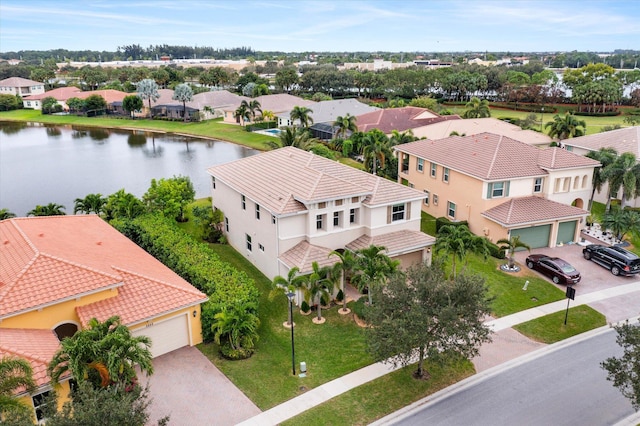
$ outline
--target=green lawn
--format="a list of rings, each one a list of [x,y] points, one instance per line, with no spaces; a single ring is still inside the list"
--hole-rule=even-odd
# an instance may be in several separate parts
[[[365,425],[420,399],[432,394],[465,378],[474,374],[474,368],[471,362],[464,361],[443,366],[432,365],[427,361],[424,366],[431,374],[430,380],[417,380],[412,377],[412,373],[415,369],[415,365],[408,366],[351,390],[328,401],[289,420],[280,424],[285,425]]]
[[[605,316],[586,305],[570,308],[567,315],[565,310],[551,314],[514,326],[516,330],[532,339],[543,343],[552,344],[587,331],[607,325]],[[564,326],[565,316],[567,316],[567,324]]]
[[[0,112],[0,120],[38,122],[63,125],[69,125],[126,129],[136,129],[180,134],[226,141],[236,143],[259,150],[269,150],[267,142],[275,139],[269,136],[245,131],[241,126],[224,123],[219,119],[193,123],[186,123],[178,121],[166,121],[142,119],[120,119],[104,117],[80,117],[72,115],[42,115],[40,111],[23,109],[4,112]]]

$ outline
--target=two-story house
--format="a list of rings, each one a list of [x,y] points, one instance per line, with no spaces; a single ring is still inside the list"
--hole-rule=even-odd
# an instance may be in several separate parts
[[[591,194],[593,171],[598,162],[559,148],[541,149],[510,138],[489,133],[483,133],[472,136],[455,136],[438,140],[422,140],[394,147],[399,157],[399,181],[424,193],[422,209],[434,217],[445,217],[452,221],[467,221],[472,232],[495,241],[517,235],[533,248],[552,246],[578,240],[581,225],[588,213],[585,209]]]
[[[348,248],[354,250],[373,244],[386,247],[386,254],[401,261],[402,266],[430,260],[430,248],[435,238],[420,232],[422,193],[413,189],[293,147],[286,147],[209,168],[208,172],[211,176],[213,207],[222,210],[225,216],[224,229],[229,243],[271,279],[277,275],[286,276],[290,269],[297,266],[302,273],[310,272],[313,260],[321,266],[333,264],[339,259],[329,255],[332,250]]]
[[[96,215],[75,215],[8,219],[0,222],[0,357],[17,357],[25,359],[31,364],[38,389],[33,396],[22,392],[15,396],[34,406],[34,414],[39,422],[43,417],[42,405],[52,386],[46,372],[48,364],[59,347],[59,341],[85,327],[93,317],[103,321],[114,315],[119,315],[123,324],[129,327],[134,335],[147,335],[152,339],[151,353],[156,357],[181,347],[202,343],[200,305],[207,297]],[[61,384],[60,403],[68,396],[70,376],[65,376]]]
[[[45,87],[44,83],[20,77],[11,77],[1,80],[0,81],[0,94],[14,95],[23,97],[45,93]]]

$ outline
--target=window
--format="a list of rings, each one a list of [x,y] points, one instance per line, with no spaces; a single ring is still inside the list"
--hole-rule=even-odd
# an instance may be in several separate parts
[[[250,235],[246,234],[246,241],[247,249],[248,251],[252,251],[252,237]]]
[[[225,217],[225,229],[228,234],[229,231],[229,222],[228,217]]]
[[[403,173],[407,173],[409,169],[409,155],[407,154],[403,154],[402,162],[402,166],[401,170]]]
[[[436,178],[437,168],[437,164],[435,163],[431,163],[430,170],[430,175],[432,178]]]
[[[272,224],[275,224],[276,222],[276,217],[273,215],[271,216],[272,220]]]
[[[34,395],[32,398],[33,405],[35,410],[36,418],[39,423],[43,421],[45,418],[44,414],[44,410],[46,406],[47,399],[50,395],[50,391],[47,391],[40,394]]]
[[[433,203],[436,207],[438,204],[439,198],[437,194],[434,194],[433,197]]]
[[[456,204],[452,202],[448,202],[448,216],[451,218],[455,219],[456,209]]]
[[[216,181],[214,176],[212,176],[212,188],[215,189],[216,189]]]
[[[509,195],[509,181],[505,182],[497,182],[489,183],[487,187],[487,199],[505,197]]]
[[[328,203],[324,202],[320,202],[319,204],[318,202],[318,207],[319,209],[323,209],[326,208],[326,204]]]
[[[584,175],[582,179],[582,188],[587,188],[588,176],[589,175]]]
[[[245,210],[246,210],[246,199],[244,195],[242,195],[241,198],[242,209]]]
[[[410,182],[409,181],[408,185],[410,188],[414,188],[414,184]]]
[[[443,182],[449,183],[449,172],[450,172],[449,168],[443,168]]]
[[[418,158],[417,161],[417,171],[422,173],[424,170],[424,159]]]
[[[343,204],[343,200],[341,199],[337,199],[339,200],[335,200],[335,206],[341,206]]]
[[[350,216],[349,221],[350,219],[350,224],[356,224],[358,223],[358,219],[359,209],[357,208],[353,208],[351,209],[350,210]]]
[[[424,190],[425,196],[424,200],[424,204],[428,206],[429,204],[429,198],[430,194],[428,190]]]
[[[359,197],[352,197],[351,202],[354,203],[359,203],[360,199],[359,201]]]
[[[404,220],[405,216],[405,204],[403,203],[404,204],[399,204],[393,205],[391,209],[392,213],[391,220],[392,222],[402,220]]]
[[[575,176],[574,180],[573,189],[575,190],[579,188],[580,181],[580,177],[579,176]]]
[[[316,229],[318,230],[322,230],[324,227],[324,215],[316,215]]]
[[[263,245],[259,243],[259,250],[263,252],[264,252],[264,247]]]
[[[333,215],[333,225],[334,227],[338,227],[341,226],[342,219],[341,221],[342,212],[334,212]]]
[[[256,219],[259,220],[260,220],[260,205],[258,204],[256,204],[255,215],[256,215]]]
[[[542,190],[543,182],[543,178],[536,178],[534,182],[534,193],[540,193]]]

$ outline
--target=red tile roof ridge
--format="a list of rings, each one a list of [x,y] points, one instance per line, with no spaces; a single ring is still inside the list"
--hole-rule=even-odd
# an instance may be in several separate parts
[[[188,293],[195,295],[202,295],[206,296],[205,294],[196,288],[185,280],[189,285],[189,287],[182,286],[171,283],[166,281],[151,277],[135,272],[118,267],[112,265],[112,268],[123,273],[134,276],[169,287]]]
[[[490,176],[493,170],[495,164],[497,160],[498,154],[500,150],[500,146],[503,140],[501,135],[500,135],[497,142],[496,149],[494,150],[492,158],[490,164],[488,168],[487,175]]]

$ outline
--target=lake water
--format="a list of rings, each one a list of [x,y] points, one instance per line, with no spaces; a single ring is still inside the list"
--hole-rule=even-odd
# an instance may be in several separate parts
[[[111,194],[122,188],[139,197],[146,193],[152,179],[169,178],[176,175],[189,176],[194,186],[197,198],[210,196],[210,181],[206,169],[211,166],[254,155],[259,152],[232,143],[147,132],[45,125],[33,123],[0,122],[0,208],[6,208],[21,217],[38,205],[54,203],[65,205],[67,214],[73,214],[74,200],[92,193]]]

